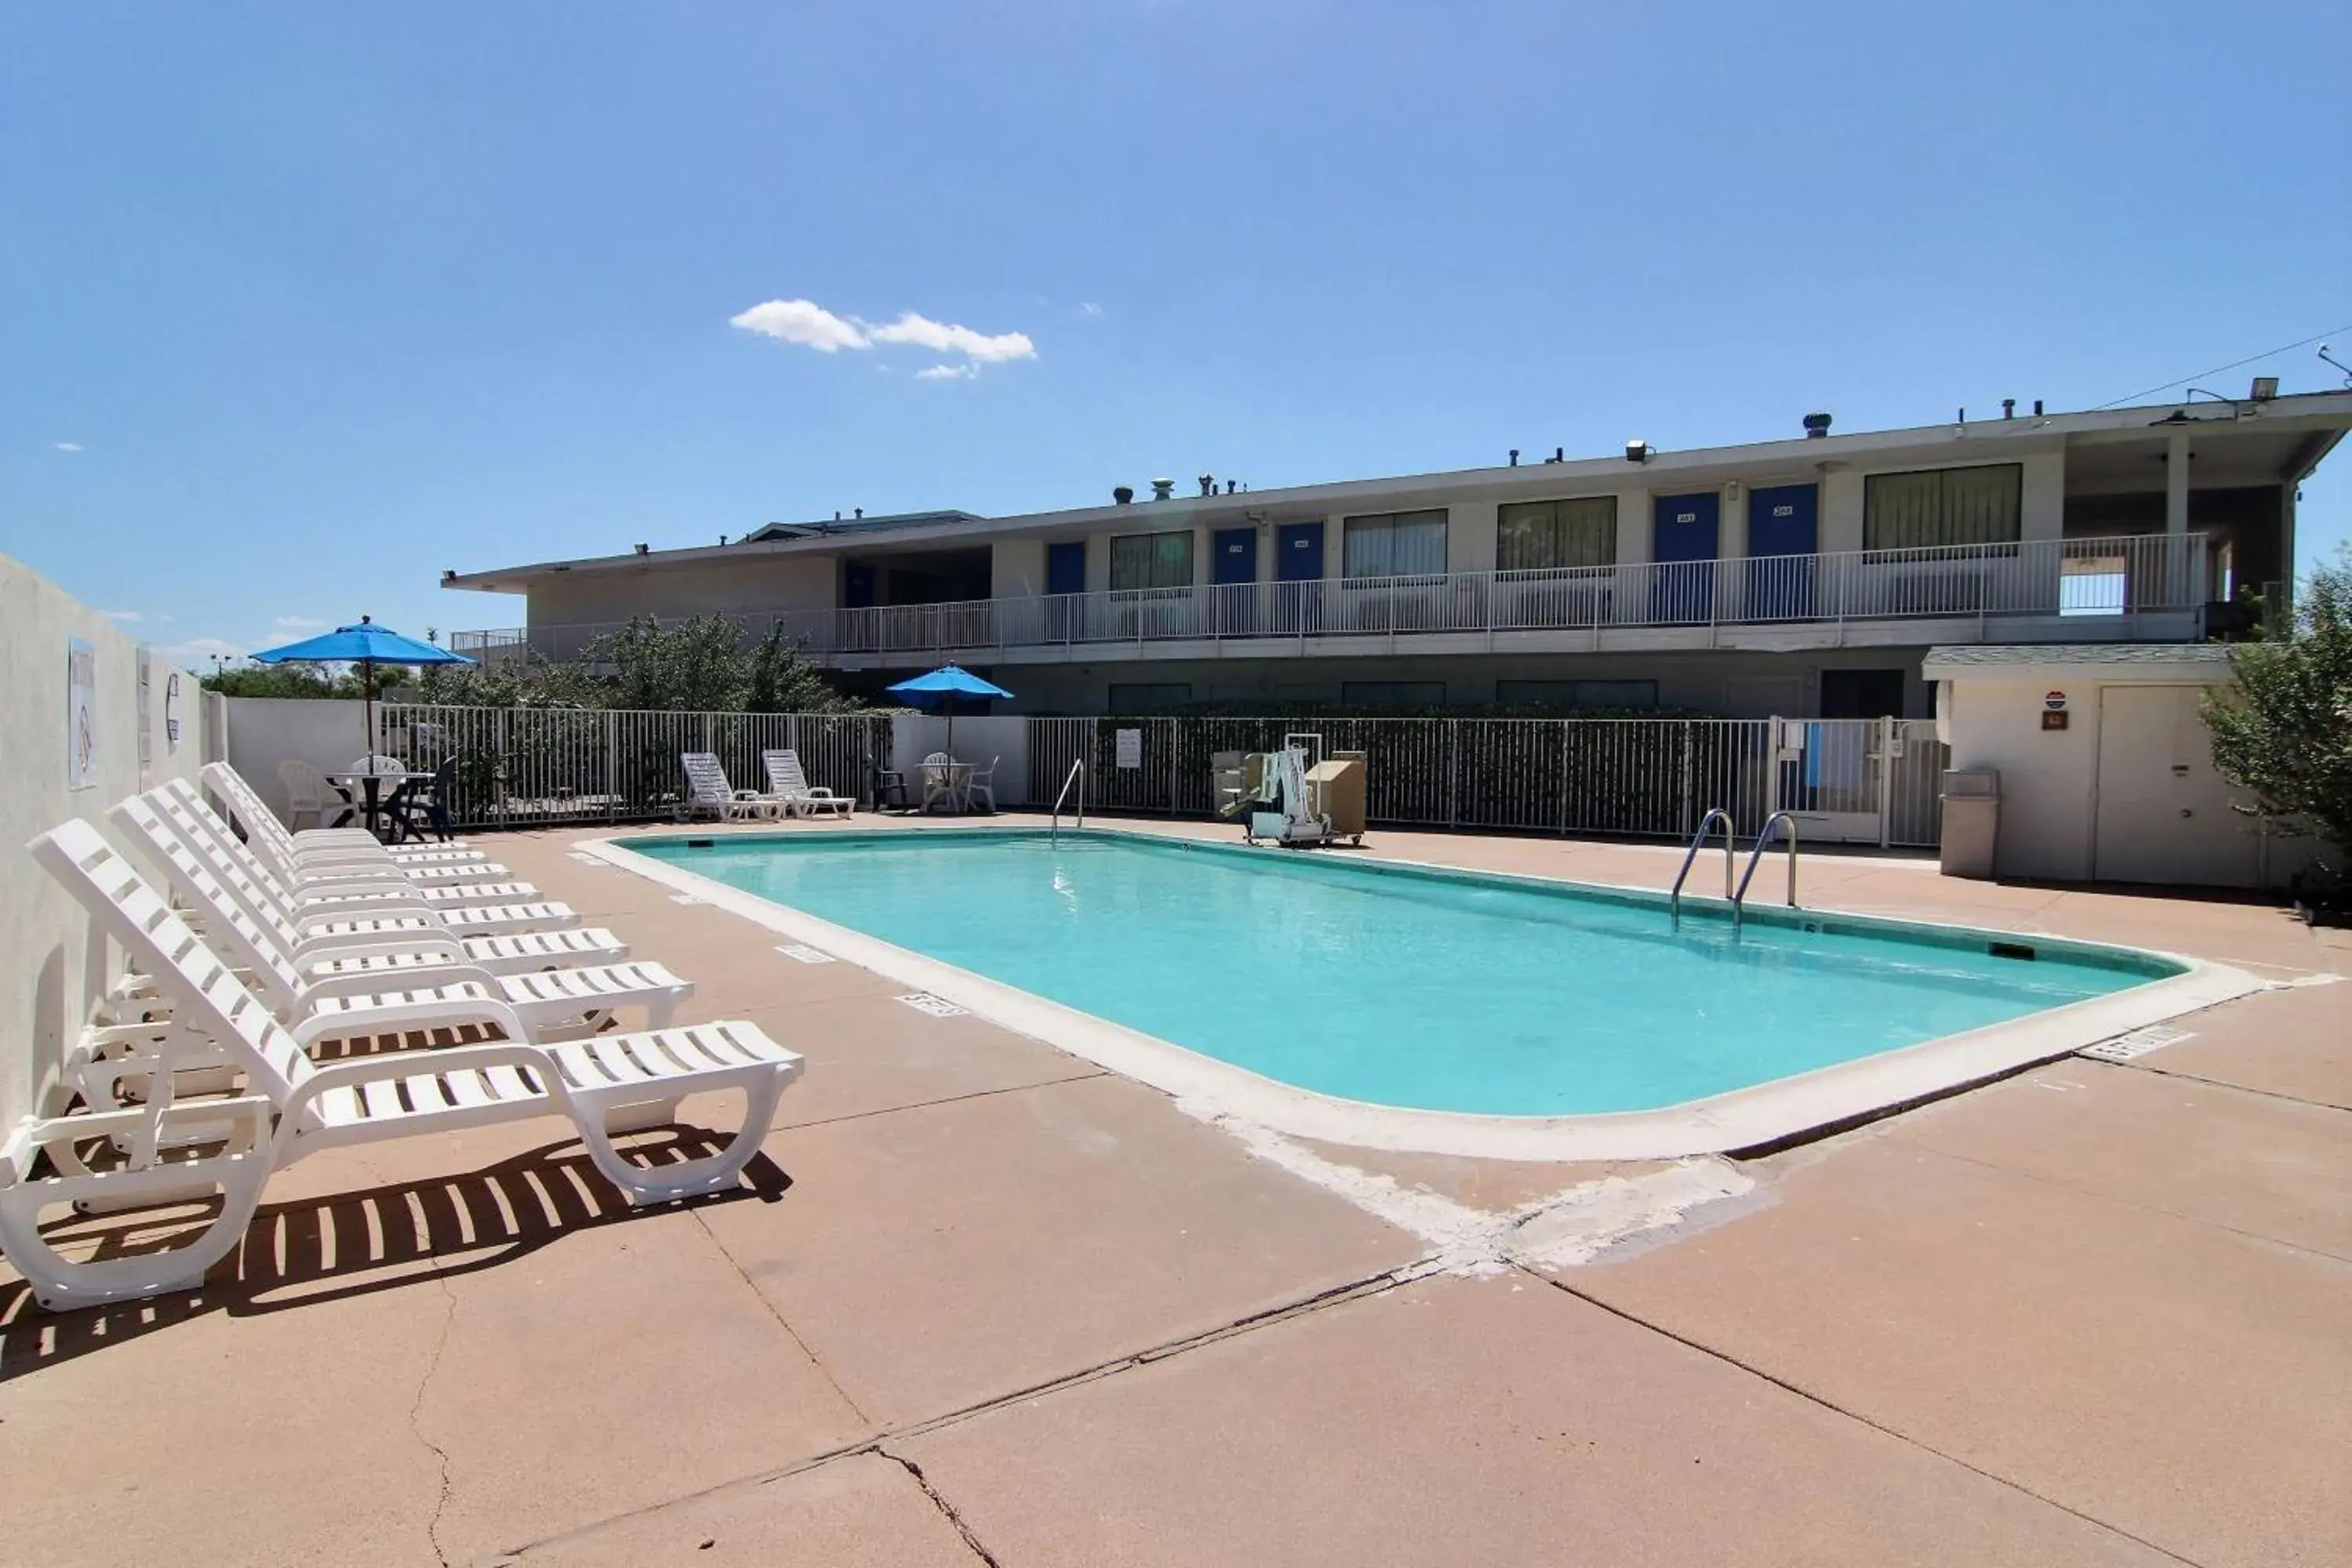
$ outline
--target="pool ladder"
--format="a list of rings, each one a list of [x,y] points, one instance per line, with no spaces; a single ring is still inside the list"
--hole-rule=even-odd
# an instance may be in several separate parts
[[[1074,784],[1077,787],[1076,826],[1083,830],[1085,824],[1085,763],[1083,758],[1076,759],[1058,794],[1054,807],[1048,843],[1057,845],[1060,814]]]
[[[1723,827],[1726,898],[1730,906],[1735,934],[1741,929],[1745,897],[1777,825],[1780,830],[1787,854],[1786,904],[1797,908],[1798,831],[1792,814],[1777,810],[1767,818],[1753,845],[1745,870],[1734,884],[1736,826],[1727,810],[1717,807],[1708,810],[1692,838],[1673,886],[1669,902],[1673,929],[1679,930],[1680,902],[1685,882],[1712,828],[1719,822]]]

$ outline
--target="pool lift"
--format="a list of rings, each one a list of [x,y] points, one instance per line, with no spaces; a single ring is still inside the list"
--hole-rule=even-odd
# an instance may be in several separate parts
[[[1328,844],[1345,835],[1336,825],[1324,799],[1325,786],[1311,776],[1324,760],[1323,738],[1318,733],[1287,733],[1279,751],[1243,755],[1240,787],[1218,807],[1223,817],[1242,820],[1247,843],[1264,839],[1286,847],[1305,847]],[[1360,844],[1361,833],[1352,835]]]

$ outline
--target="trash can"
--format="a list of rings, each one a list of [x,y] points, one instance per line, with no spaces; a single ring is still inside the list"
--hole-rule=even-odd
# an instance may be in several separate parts
[[[1939,868],[1947,875],[1988,879],[1993,877],[2000,798],[1997,770],[1948,770],[1943,778]]]

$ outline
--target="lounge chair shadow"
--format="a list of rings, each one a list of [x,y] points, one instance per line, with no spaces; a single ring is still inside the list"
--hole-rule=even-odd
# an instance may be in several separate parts
[[[22,1279],[0,1280],[0,1384],[214,1312],[252,1317],[415,1286],[511,1263],[563,1237],[626,1220],[638,1211],[594,1167],[578,1142],[566,1139],[464,1174],[405,1182],[260,1206],[236,1248],[209,1272],[200,1290],[51,1313],[40,1309]],[[217,1200],[114,1215],[68,1215],[42,1227],[51,1243],[81,1258],[106,1258],[163,1249],[199,1229],[220,1211]],[[628,1159],[649,1167],[679,1163],[717,1152],[727,1138],[701,1128],[675,1123],[629,1135],[620,1146]],[[744,1201],[779,1202],[793,1183],[762,1152],[754,1154],[735,1188],[642,1211]]]

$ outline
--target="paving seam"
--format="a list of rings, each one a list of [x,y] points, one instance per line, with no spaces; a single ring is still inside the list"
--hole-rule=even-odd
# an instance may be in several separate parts
[[[2332,1262],[2352,1264],[2351,1257],[2153,1205],[2143,1203],[1978,1157],[1948,1150],[1897,1130],[1891,1136],[1924,1152],[1945,1158],[2133,1211],[2165,1217],[2236,1236],[2256,1243]]]
[[[2105,1064],[2175,1079],[2322,1110],[2352,1113],[2352,1105],[2310,1099],[2279,1090],[2268,1089],[2211,1078],[2197,1073],[2156,1065],[2143,1058],[2130,1062]]]
[[[861,1426],[872,1427],[872,1421],[780,1310],[758,1287],[705,1219],[699,1207],[688,1212],[731,1271],[737,1275],[754,1300],[769,1314],[851,1411]]]
[[[584,1537],[617,1523],[728,1491],[788,1480],[841,1459],[871,1454],[905,1466],[908,1462],[886,1450],[886,1444],[927,1435],[1019,1403],[1068,1390],[1232,1338],[1360,1300],[1372,1299],[1443,1271],[1434,1253],[1399,1268],[1334,1286],[1298,1300],[1113,1359],[1051,1381],[980,1401],[969,1406],[894,1428],[815,1454],[778,1469],[751,1472],[565,1529],[525,1544],[490,1550],[478,1561],[487,1564],[509,1564],[549,1544]]]
[[[1629,1323],[1755,1377],[1824,1410],[1853,1421],[1914,1448],[1953,1464],[2002,1488],[2045,1505],[2190,1568],[2209,1568],[2206,1564],[1958,1456],[1949,1453],[1716,1347],[1661,1325],[1572,1286],[1557,1277],[1523,1269],[1538,1280]]]
[[[949,1500],[930,1481],[918,1464],[910,1458],[892,1452],[877,1442],[874,1450],[877,1456],[900,1467],[914,1481],[945,1520],[957,1532],[968,1549],[988,1568],[1002,1568],[999,1561]]]

